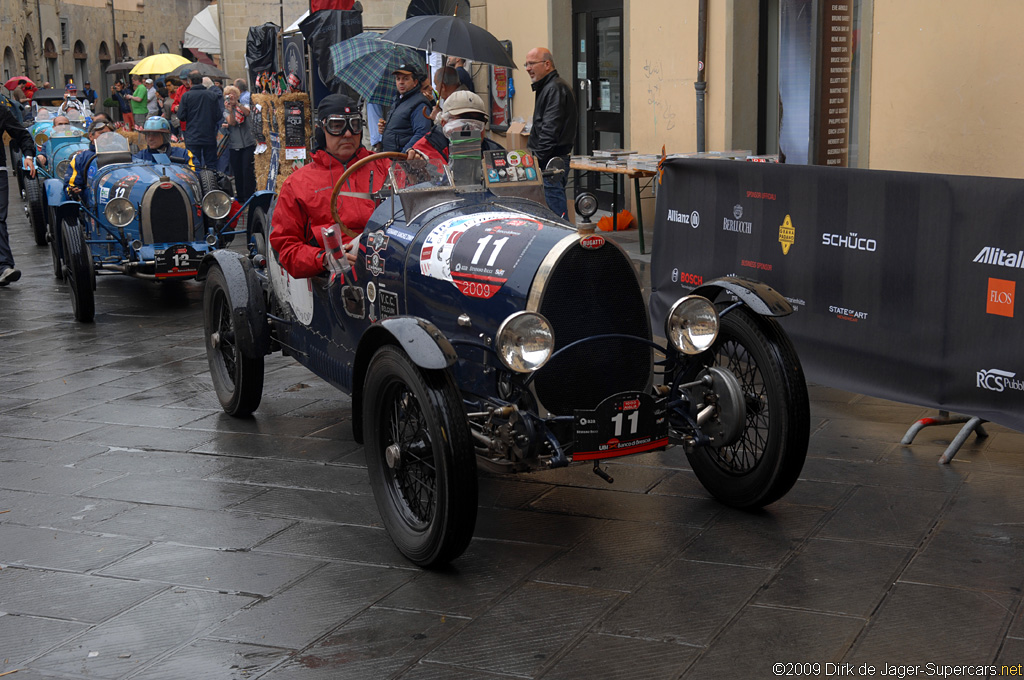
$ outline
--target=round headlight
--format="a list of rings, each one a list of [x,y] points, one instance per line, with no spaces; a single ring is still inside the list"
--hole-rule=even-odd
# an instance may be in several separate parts
[[[44,131],[40,131],[34,136],[34,141],[37,146],[42,147],[49,139],[49,134]]]
[[[699,296],[687,296],[678,300],[671,308],[666,320],[666,336],[677,350],[686,354],[698,354],[710,348],[717,336],[719,328],[719,318],[713,304],[706,298]]]
[[[129,200],[122,197],[118,197],[109,201],[104,209],[104,213],[108,221],[116,227],[125,227],[134,220],[136,213],[135,209]]]
[[[231,208],[232,200],[225,192],[218,190],[212,190],[203,197],[202,204],[203,211],[209,218],[217,220],[226,217],[229,213]]]
[[[57,164],[56,169],[56,178],[60,179],[64,177],[70,165],[69,160],[62,160]]]
[[[511,370],[521,373],[528,373],[540,369],[552,355],[554,348],[554,339],[553,330],[549,322],[543,315],[534,312],[522,311],[510,315],[499,327],[495,342],[495,348],[502,362]]]

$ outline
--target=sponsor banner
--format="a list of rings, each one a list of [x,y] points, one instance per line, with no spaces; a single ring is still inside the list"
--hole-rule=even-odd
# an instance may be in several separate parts
[[[779,320],[796,345],[809,381],[896,400],[980,417],[1024,430],[1024,359],[1010,339],[1020,335],[1015,306],[1016,285],[1024,276],[1024,234],[1014,216],[1024,202],[1024,180],[683,159],[665,161],[657,198],[650,304],[653,328],[661,328],[670,304],[696,287],[723,275],[735,275],[763,281],[796,303],[796,313]]]

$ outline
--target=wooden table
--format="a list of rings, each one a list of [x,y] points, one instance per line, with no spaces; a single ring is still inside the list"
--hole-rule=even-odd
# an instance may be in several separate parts
[[[613,166],[602,164],[588,157],[578,158],[571,158],[570,169],[586,172],[602,172],[634,179],[634,183],[637,213],[637,227],[639,231],[639,241],[641,254],[645,253],[644,237],[641,204],[641,179],[654,177],[657,173],[649,170],[633,169],[621,165]],[[615,226],[618,198],[618,181],[613,181],[612,219]]]

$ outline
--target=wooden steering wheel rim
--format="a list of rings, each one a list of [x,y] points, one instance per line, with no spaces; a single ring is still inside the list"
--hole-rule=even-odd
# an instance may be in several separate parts
[[[373,161],[384,158],[401,159],[406,159],[408,154],[400,152],[381,152],[374,153],[359,160],[348,167],[339,178],[334,185],[330,199],[331,214],[334,221],[345,235],[351,238],[356,238],[358,234],[346,226],[340,219],[337,206],[337,199],[343,185],[356,170]]]

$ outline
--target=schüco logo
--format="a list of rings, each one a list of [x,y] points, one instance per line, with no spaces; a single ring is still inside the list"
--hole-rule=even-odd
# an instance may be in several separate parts
[[[667,216],[667,221],[683,224],[687,224],[694,228],[698,228],[700,221],[700,216],[698,211],[694,211],[688,214],[682,213],[673,209],[669,209]]]
[[[987,314],[999,315],[1012,318],[1014,313],[1015,281],[990,278],[988,280],[988,293],[986,307]]]
[[[852,232],[847,235],[826,233],[822,234],[822,245],[852,249],[873,252],[877,251],[877,242],[875,239],[860,237],[856,232]]]
[[[703,276],[684,272],[682,272],[678,269],[673,269],[672,274],[672,279],[673,283],[679,283],[683,285],[689,285],[696,286],[703,285]]]
[[[976,387],[996,392],[1003,392],[1006,390],[1024,391],[1024,380],[1017,379],[1015,373],[997,369],[977,370],[976,379]]]

